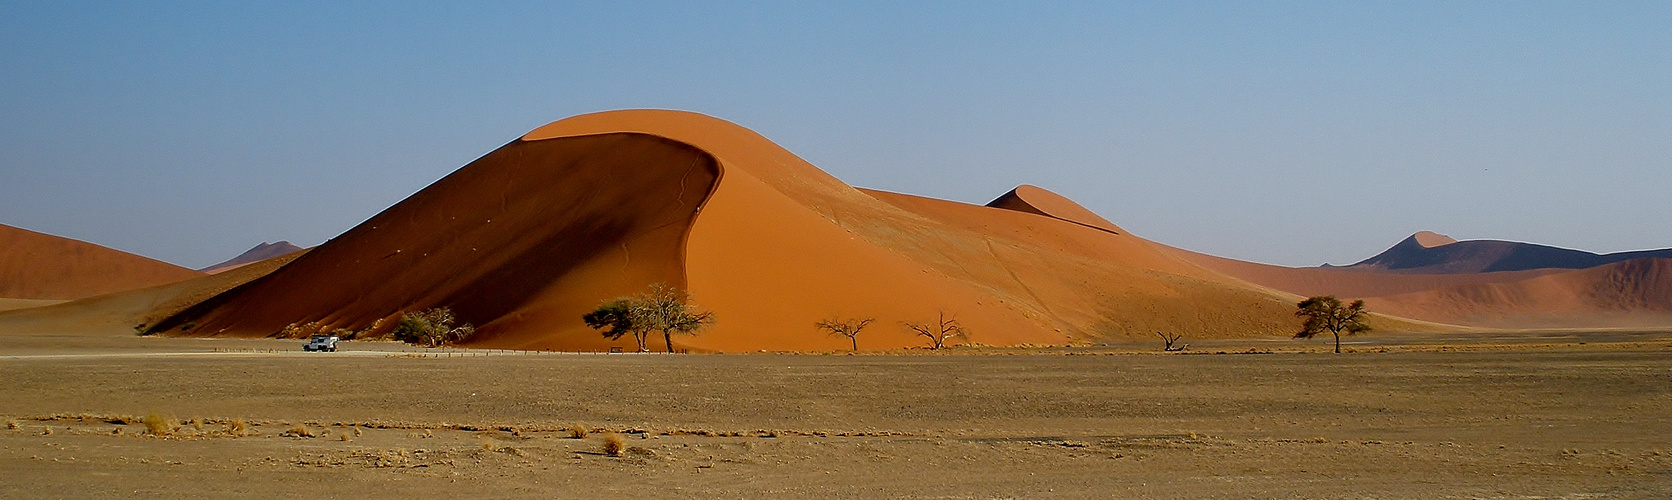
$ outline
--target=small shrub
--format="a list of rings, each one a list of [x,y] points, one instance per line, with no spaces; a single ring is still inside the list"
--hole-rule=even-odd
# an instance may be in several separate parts
[[[588,431],[586,427],[579,424],[569,426],[568,431],[571,438],[578,439],[585,439],[588,435]]]
[[[331,331],[330,335],[338,337],[341,340],[352,340],[356,338],[359,332],[345,328],[338,328]]]
[[[344,434],[339,434],[339,440],[343,442],[352,442],[352,439],[350,435],[346,433],[342,433]]]
[[[155,413],[149,413],[141,422],[146,426],[148,434],[160,436],[172,435],[179,427],[177,421],[171,416],[166,416]]]
[[[52,429],[48,426],[49,427],[43,427],[42,434],[43,435],[49,435],[53,434],[53,433]]]
[[[204,429],[204,425],[201,419],[197,418],[193,418],[190,422],[190,425],[193,427],[194,431],[201,433]]]
[[[604,454],[614,457],[620,457],[625,449],[625,439],[618,433],[611,432],[604,435],[603,450]]]
[[[12,430],[16,430],[20,428],[20,425],[18,421],[14,419],[8,421],[7,429]]]
[[[195,322],[186,322],[180,329],[180,331],[185,332],[191,331],[199,325]]]
[[[243,437],[249,435],[249,428],[247,423],[241,418],[235,418],[228,424],[227,433],[236,437]]]

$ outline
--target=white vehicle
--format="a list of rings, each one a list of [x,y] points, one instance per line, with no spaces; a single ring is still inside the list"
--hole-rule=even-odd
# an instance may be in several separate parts
[[[310,339],[304,346],[304,351],[314,351],[335,352],[340,337],[325,335],[313,335]]]

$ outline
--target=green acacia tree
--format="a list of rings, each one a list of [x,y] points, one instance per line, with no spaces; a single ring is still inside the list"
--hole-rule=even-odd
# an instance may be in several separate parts
[[[668,353],[674,353],[670,338],[674,333],[693,335],[714,323],[715,317],[712,312],[696,310],[687,291],[661,283],[652,284],[649,291],[636,297],[633,301],[635,323],[643,325],[646,329],[662,333]]]
[[[404,312],[390,335],[405,342],[435,347],[464,340],[475,334],[475,328],[469,323],[455,327],[456,317],[451,310],[443,307],[416,312]]]
[[[675,352],[670,341],[673,334],[694,334],[715,323],[715,315],[711,312],[697,310],[691,302],[690,294],[684,290],[661,283],[651,285],[647,292],[633,296],[617,298],[602,305],[582,318],[588,326],[601,332],[605,337],[615,340],[627,334],[633,334],[640,352],[648,352],[647,339],[650,332],[660,332],[664,337],[668,352]]]
[[[634,321],[632,300],[625,298],[618,298],[602,305],[593,311],[583,315],[583,320],[587,326],[601,332],[603,336],[611,340],[617,340],[628,334],[632,334],[636,342],[640,352],[648,351],[646,344],[647,329]]]
[[[1340,339],[1342,331],[1350,335],[1367,332],[1372,329],[1367,323],[1369,316],[1362,299],[1345,305],[1334,296],[1314,296],[1306,299],[1298,303],[1295,315],[1303,319],[1302,330],[1296,334],[1295,338],[1311,338],[1326,331],[1333,334],[1335,342],[1335,353],[1340,353]]]

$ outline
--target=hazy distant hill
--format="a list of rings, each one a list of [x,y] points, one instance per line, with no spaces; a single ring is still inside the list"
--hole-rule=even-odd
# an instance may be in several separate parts
[[[1634,259],[1651,257],[1672,258],[1672,249],[1651,250],[1602,254],[1528,243],[1494,240],[1457,241],[1443,235],[1424,231],[1415,234],[1377,255],[1348,267],[1372,269],[1403,273],[1436,274],[1453,274],[1546,269],[1585,269]]]
[[[268,243],[264,242],[229,260],[201,269],[200,271],[213,274],[252,263],[305,250],[287,241],[280,241],[275,243]]]

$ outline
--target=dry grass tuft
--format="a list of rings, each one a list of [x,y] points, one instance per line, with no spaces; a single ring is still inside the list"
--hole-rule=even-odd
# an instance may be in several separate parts
[[[7,425],[7,429],[12,430],[16,430],[22,427],[16,419],[9,420]]]
[[[625,439],[618,433],[611,432],[604,435],[603,451],[606,455],[614,457],[620,457],[625,449]]]
[[[52,435],[53,431],[50,427],[43,427],[42,434],[43,435]]]
[[[197,433],[202,433],[204,429],[204,424],[202,420],[198,418],[193,418],[190,422],[190,424]]]
[[[282,436],[291,437],[303,437],[310,438],[315,437],[315,435],[310,428],[300,423],[292,425],[289,430],[281,434]]]
[[[500,451],[499,446],[490,440],[484,438],[481,442],[481,447],[484,451],[495,452]]]
[[[353,428],[354,436],[358,437],[362,435],[362,429],[359,427],[355,427]]]
[[[179,427],[177,421],[171,416],[166,416],[156,413],[149,413],[141,422],[146,426],[148,434],[159,436],[164,436],[173,434]]]
[[[578,424],[573,424],[568,427],[568,431],[571,438],[578,439],[585,439],[588,435],[588,431],[585,426]]]
[[[249,425],[241,418],[233,418],[227,428],[227,433],[236,437],[243,437],[249,435]]]
[[[343,442],[352,442],[353,440],[349,434],[345,433],[339,435],[339,440]]]

